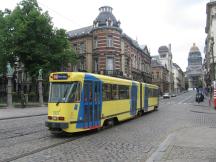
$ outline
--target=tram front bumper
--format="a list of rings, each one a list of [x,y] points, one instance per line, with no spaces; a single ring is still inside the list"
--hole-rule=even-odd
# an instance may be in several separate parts
[[[46,127],[51,128],[57,128],[64,129],[68,128],[68,123],[61,123],[63,122],[59,123],[55,122],[50,122],[46,121],[45,124]]]

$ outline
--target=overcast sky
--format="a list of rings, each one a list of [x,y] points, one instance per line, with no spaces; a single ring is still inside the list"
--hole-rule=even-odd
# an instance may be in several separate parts
[[[204,44],[206,36],[205,32],[206,18],[206,4],[210,0],[165,0],[161,1],[145,0],[92,0],[38,0],[39,5],[44,11],[48,11],[53,20],[54,26],[58,28],[63,28],[68,31],[87,26],[92,25],[94,20],[99,13],[98,8],[107,4],[113,8],[113,13],[117,20],[120,20],[122,31],[134,39],[137,40],[140,45],[146,44],[150,50],[152,56],[158,54],[158,48],[162,45],[168,45],[170,42],[172,46],[173,62],[177,63],[185,72],[187,65],[187,61],[189,50],[193,43],[196,43],[204,58]],[[20,0],[0,0],[0,9],[3,10],[6,8],[13,9]]]

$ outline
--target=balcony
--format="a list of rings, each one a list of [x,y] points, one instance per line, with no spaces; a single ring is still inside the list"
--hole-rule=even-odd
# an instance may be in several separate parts
[[[123,75],[123,72],[119,70],[103,70],[103,74],[106,75],[116,77],[121,77],[122,79]]]

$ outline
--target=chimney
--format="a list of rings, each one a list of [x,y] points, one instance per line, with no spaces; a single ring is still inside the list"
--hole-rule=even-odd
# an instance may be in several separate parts
[[[171,44],[169,44],[169,50],[171,53]]]

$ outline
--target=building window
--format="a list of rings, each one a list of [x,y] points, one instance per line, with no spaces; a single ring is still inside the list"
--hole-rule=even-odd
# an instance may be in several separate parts
[[[107,38],[107,47],[113,47],[113,37],[110,35],[108,35]]]
[[[161,58],[165,58],[166,56],[166,54],[161,54],[160,56]]]
[[[129,74],[130,62],[129,58],[125,58],[125,71],[128,75]]]
[[[94,37],[94,48],[98,48],[98,38],[96,37]]]
[[[160,78],[159,73],[158,71],[157,73],[157,79],[159,79]]]
[[[99,70],[99,69],[98,65],[99,67],[98,62],[98,58],[94,58],[93,61],[93,66],[94,72],[98,72]]]
[[[141,66],[141,70],[144,71],[145,70],[144,65],[145,67],[144,60],[142,60]]]
[[[139,57],[135,56],[135,68],[138,69],[138,58]]]
[[[107,57],[106,62],[106,70],[114,70],[114,61],[113,57]]]
[[[77,44],[75,42],[73,45],[73,48],[76,52],[77,50]]]
[[[85,50],[85,46],[83,42],[80,43],[79,54],[83,54]]]
[[[80,66],[79,70],[82,71],[85,69],[84,64],[84,59],[81,59],[80,62]]]

